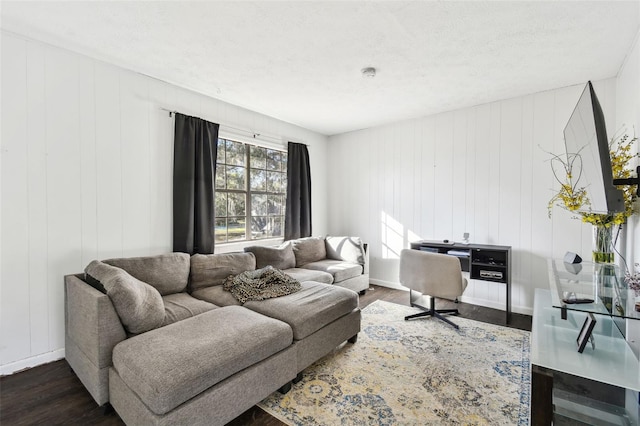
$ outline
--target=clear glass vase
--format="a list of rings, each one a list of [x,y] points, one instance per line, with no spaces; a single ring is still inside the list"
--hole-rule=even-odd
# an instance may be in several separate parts
[[[614,263],[614,254],[612,242],[613,227],[611,226],[593,225],[593,240],[592,255],[594,263]]]

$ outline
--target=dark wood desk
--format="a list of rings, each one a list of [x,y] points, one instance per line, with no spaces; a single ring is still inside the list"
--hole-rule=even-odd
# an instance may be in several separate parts
[[[441,241],[422,240],[411,243],[411,249],[426,251],[456,256],[460,259],[462,270],[470,273],[470,279],[474,279],[501,283],[505,284],[506,290],[506,322],[509,323],[511,315],[511,246],[488,245],[484,244],[445,243]]]

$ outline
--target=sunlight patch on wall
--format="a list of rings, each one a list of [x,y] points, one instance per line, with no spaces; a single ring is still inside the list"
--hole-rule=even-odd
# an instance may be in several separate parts
[[[381,211],[381,251],[383,259],[399,259],[401,250],[405,248],[409,248],[409,242],[416,241],[421,239],[418,235],[411,231],[390,215],[383,211]]]

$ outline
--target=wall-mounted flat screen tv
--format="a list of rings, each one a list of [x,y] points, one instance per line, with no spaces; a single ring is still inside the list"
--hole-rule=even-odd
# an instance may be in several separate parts
[[[609,146],[603,112],[591,82],[589,81],[584,89],[580,98],[564,130],[565,145],[567,156],[578,155],[581,159],[576,164],[582,168],[578,186],[586,189],[590,204],[580,211],[591,212],[589,213],[607,214],[624,211],[623,192],[614,186]]]

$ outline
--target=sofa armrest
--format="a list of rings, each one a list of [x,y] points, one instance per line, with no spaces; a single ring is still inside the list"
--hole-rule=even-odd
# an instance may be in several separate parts
[[[363,267],[363,274],[369,274],[369,265],[368,244],[362,242],[359,237],[339,236],[327,236],[325,239],[326,250],[328,259],[342,260],[347,262],[361,264]]]
[[[76,275],[66,275],[65,280],[65,332],[67,336],[97,368],[109,367],[112,363],[112,351],[115,345],[127,338],[126,333],[111,301],[107,295],[92,287]]]

